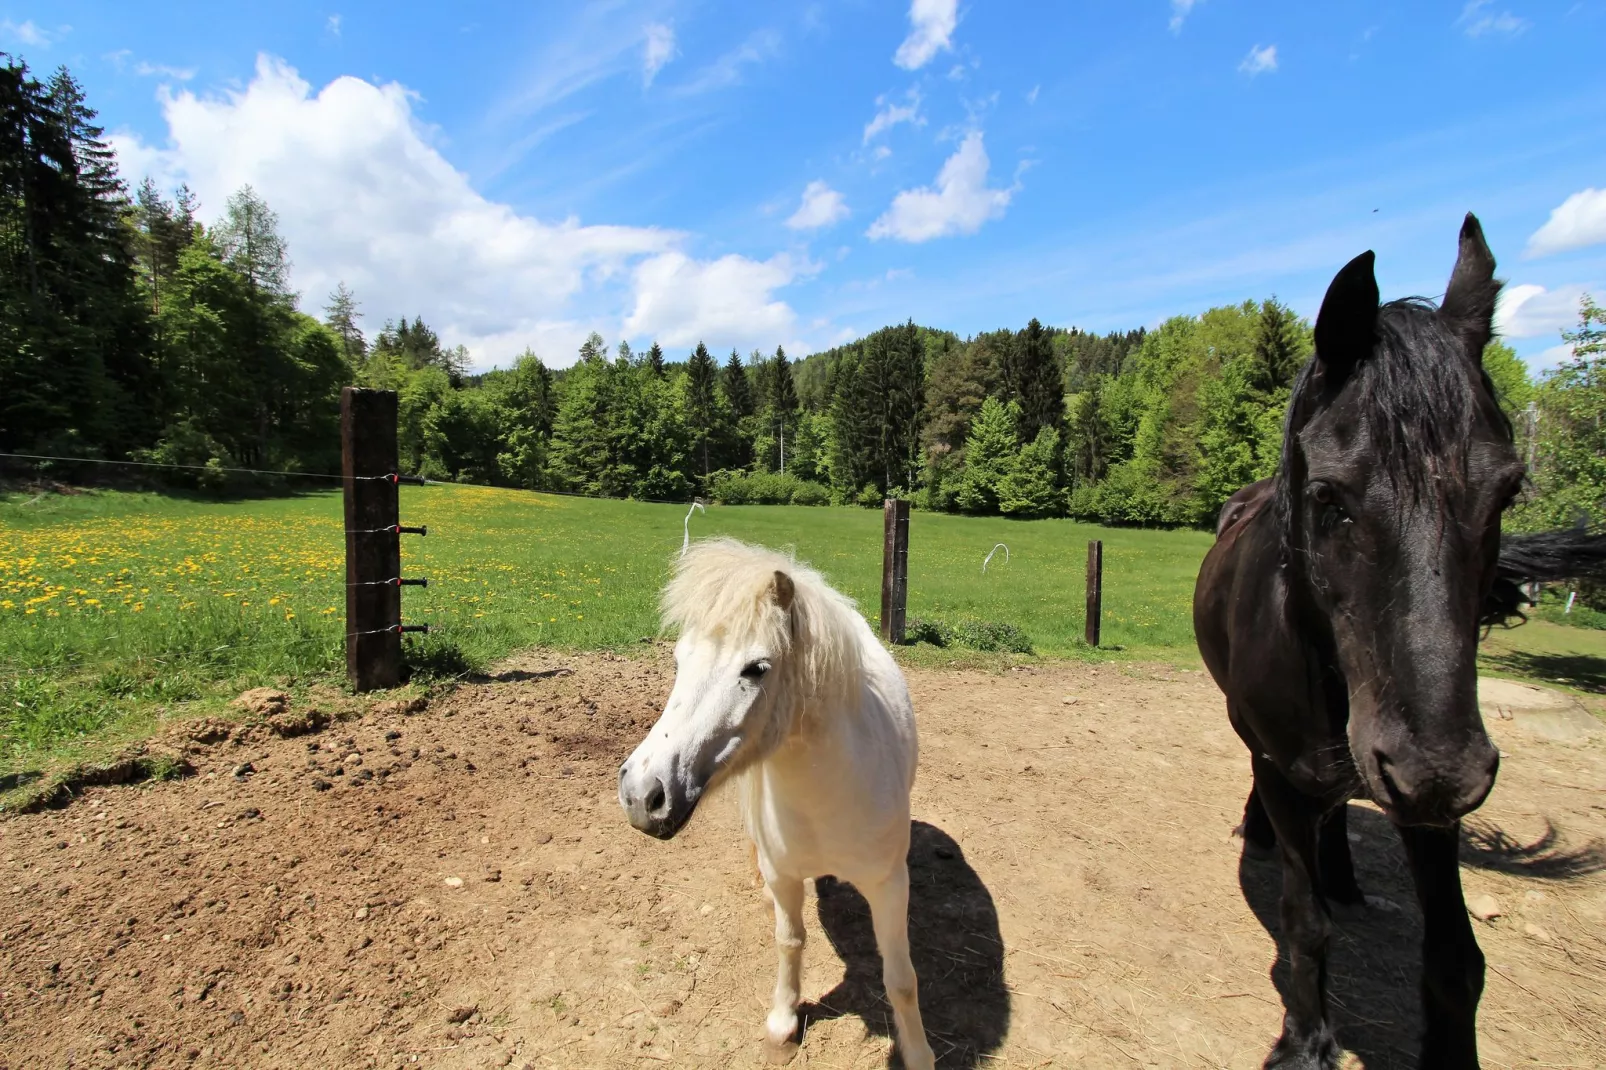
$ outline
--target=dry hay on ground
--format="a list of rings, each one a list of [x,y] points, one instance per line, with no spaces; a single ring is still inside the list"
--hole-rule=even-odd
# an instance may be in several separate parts
[[[185,743],[197,776],[171,783],[88,789],[68,808],[0,821],[0,1066],[534,1067],[755,1066],[774,964],[770,919],[728,804],[713,804],[675,841],[660,844],[628,828],[613,797],[617,765],[657,714],[670,684],[668,659],[649,652],[640,660],[532,656],[413,715],[395,706],[286,739],[262,729]],[[924,671],[910,674],[923,737],[912,862],[912,938],[926,1019],[941,1066],[1259,1066],[1281,1022],[1273,973],[1277,870],[1241,860],[1229,836],[1247,789],[1247,763],[1208,677],[1159,668],[1052,666],[1000,674]],[[1507,758],[1465,851],[1468,893],[1494,896],[1502,915],[1477,928],[1490,965],[1480,1030],[1485,1066],[1606,1064],[1606,879],[1600,871],[1606,827],[1606,750],[1598,740],[1559,744],[1502,716],[1490,721]],[[1419,922],[1398,846],[1375,810],[1357,805],[1350,821],[1363,887],[1383,903],[1334,933],[1333,990],[1339,1037],[1373,1068],[1413,1062]],[[850,887],[823,880],[810,903],[804,993],[812,1002],[798,1067],[886,1067],[890,1028],[864,903]]]

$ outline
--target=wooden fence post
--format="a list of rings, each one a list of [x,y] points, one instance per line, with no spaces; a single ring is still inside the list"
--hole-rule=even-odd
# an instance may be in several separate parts
[[[1100,642],[1102,597],[1102,540],[1094,540],[1088,542],[1088,551],[1086,573],[1085,640],[1090,647],[1098,647]]]
[[[909,501],[888,498],[884,503],[884,554],[881,611],[881,634],[884,641],[895,645],[904,643],[906,616]]]
[[[401,588],[393,582],[400,577],[399,492],[398,482],[382,477],[398,473],[397,394],[391,391],[344,387],[341,394],[341,431],[346,541],[346,647],[348,680],[358,692],[397,687],[401,681],[401,636],[395,629],[400,623]]]

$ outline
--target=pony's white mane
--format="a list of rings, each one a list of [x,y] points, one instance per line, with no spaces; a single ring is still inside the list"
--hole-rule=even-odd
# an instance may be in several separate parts
[[[831,587],[819,572],[789,555],[724,537],[696,541],[680,559],[660,601],[664,624],[677,627],[685,634],[737,642],[755,640],[785,655],[782,667],[787,689],[795,699],[812,699],[860,684],[864,663],[860,645],[862,624],[853,601]],[[791,609],[783,611],[777,603],[776,572],[784,573],[792,582],[794,593]]]

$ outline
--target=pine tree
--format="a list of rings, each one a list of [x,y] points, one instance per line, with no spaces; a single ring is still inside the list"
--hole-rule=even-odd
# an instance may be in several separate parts
[[[282,297],[288,296],[289,264],[286,245],[278,232],[278,217],[248,183],[228,199],[223,220],[215,233],[225,262],[244,277],[251,291]]]
[[[968,513],[986,514],[998,512],[1000,483],[1013,471],[1020,448],[1017,441],[1020,407],[1012,400],[1007,406],[994,397],[989,397],[983,404],[972,424],[965,448],[965,468],[956,498],[958,507]]]
[[[795,434],[800,408],[790,364],[783,347],[778,346],[773,358],[769,362],[763,411],[763,430],[766,435],[774,437],[775,455],[767,460],[774,471],[785,471],[786,438],[789,433]]]
[[[687,417],[695,454],[699,461],[701,478],[705,483],[711,471],[711,451],[717,432],[718,407],[716,393],[717,389],[718,367],[703,342],[699,342],[687,364],[685,393]]]
[[[647,357],[648,366],[655,377],[662,378],[665,372],[663,352],[658,342],[654,341],[649,349]]]
[[[1252,385],[1267,395],[1290,388],[1296,375],[1309,351],[1302,349],[1297,317],[1274,296],[1262,302],[1255,327]]]
[[[1043,427],[1032,442],[1021,448],[1013,463],[997,480],[996,490],[999,509],[1004,515],[1030,519],[1061,515],[1065,506],[1065,495],[1057,486],[1056,465],[1060,450],[1057,433],[1051,428]]]
[[[1019,430],[1023,443],[1034,442],[1040,428],[1049,427],[1059,433],[1064,429],[1064,393],[1063,378],[1053,350],[1052,338],[1035,317],[1016,337],[1006,353],[1003,370],[1003,383],[1008,399],[1016,401],[1021,409]]]
[[[342,355],[351,368],[357,368],[367,356],[367,341],[356,321],[360,313],[359,306],[352,292],[342,280],[330,297],[326,309],[325,323],[340,340]]]
[[[751,416],[754,410],[751,385],[748,380],[746,370],[737,351],[733,349],[722,371],[721,388],[733,418],[741,420]]]

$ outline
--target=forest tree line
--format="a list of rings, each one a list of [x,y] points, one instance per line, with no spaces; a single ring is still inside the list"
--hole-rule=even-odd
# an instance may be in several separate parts
[[[161,191],[148,179],[130,193],[75,80],[63,69],[41,82],[18,60],[0,58],[0,451],[177,464],[331,472],[338,463],[338,389],[349,382],[398,392],[403,467],[433,479],[640,499],[879,504],[885,496],[909,497],[921,508],[1023,517],[1070,516],[1118,524],[1207,525],[1233,490],[1275,471],[1290,384],[1312,349],[1310,325],[1273,297],[1167,319],[1157,329],[1101,334],[1029,324],[965,338],[908,322],[794,362],[784,351],[717,354],[702,343],[678,357],[590,335],[571,366],[554,370],[528,350],[508,367],[471,375],[466,349],[449,345],[419,316],[396,318],[366,337],[358,298],[342,284],[316,317],[301,311],[274,212],[249,186],[233,195],[210,227],[188,190]],[[1572,358],[1534,383],[1510,347],[1492,342],[1483,359],[1532,466],[1533,487],[1518,514],[1524,527],[1606,519],[1606,317],[1586,298]]]

